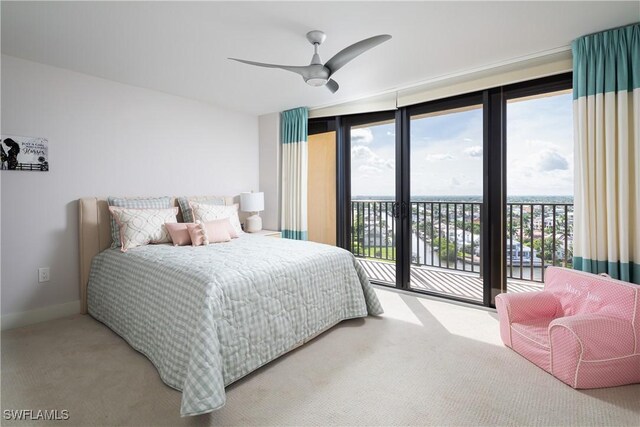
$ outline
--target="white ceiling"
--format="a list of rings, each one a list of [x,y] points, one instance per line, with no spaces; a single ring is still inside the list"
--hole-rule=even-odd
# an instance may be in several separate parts
[[[170,93],[253,114],[264,114],[304,105],[312,107],[337,103],[443,76],[568,46],[573,39],[582,35],[634,22],[640,20],[640,2],[597,2],[583,1],[561,2],[78,2],[2,2],[2,53],[133,85]],[[328,38],[319,51],[324,62],[343,48],[363,38],[382,33],[392,34],[393,39],[362,55],[335,74],[341,88],[335,95],[324,88],[309,87],[298,75],[275,69],[258,68],[226,60],[230,57],[291,65],[307,65],[313,51],[304,34],[313,28],[325,31]]]

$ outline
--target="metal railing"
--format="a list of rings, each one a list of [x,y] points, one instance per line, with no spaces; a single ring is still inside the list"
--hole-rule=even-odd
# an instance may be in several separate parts
[[[390,201],[352,201],[351,229],[352,233],[351,242],[351,250],[353,254],[359,257],[378,259],[388,261],[395,261],[396,233],[396,220],[394,216],[394,202]]]
[[[572,267],[573,249],[573,204],[563,203],[509,203],[507,207],[506,216],[507,232],[506,236],[507,268],[507,277],[517,279],[544,282],[544,267],[551,265],[567,267]]]
[[[482,252],[481,247],[482,203],[459,201],[413,201],[409,208],[412,238],[412,265],[433,267],[482,274],[481,267]],[[540,282],[544,281],[544,267],[549,265],[572,266],[573,205],[566,203],[508,203],[506,209],[506,261],[508,278]],[[394,202],[382,200],[359,200],[351,202],[351,249],[355,256],[391,262],[395,261],[396,233],[396,219],[394,215]]]

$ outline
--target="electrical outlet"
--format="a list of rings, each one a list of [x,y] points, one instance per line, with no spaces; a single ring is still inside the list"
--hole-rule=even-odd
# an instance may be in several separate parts
[[[50,281],[50,268],[48,267],[38,268],[38,279],[39,283],[46,282]]]

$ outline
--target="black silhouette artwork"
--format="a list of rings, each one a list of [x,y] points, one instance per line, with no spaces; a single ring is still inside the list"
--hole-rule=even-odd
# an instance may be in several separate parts
[[[1,155],[1,170],[8,170],[39,171],[49,171],[49,166],[47,158],[48,154],[48,142],[45,138],[22,137],[13,136],[9,137],[2,136],[2,143],[0,143]]]
[[[6,153],[2,144],[0,144],[1,156],[1,165],[0,169],[5,170],[7,167],[7,163],[8,157]]]
[[[18,155],[20,152],[20,148],[18,144],[11,138],[4,139],[4,143],[9,149],[8,155],[6,156],[7,158],[8,169],[13,170],[17,169],[18,165]]]

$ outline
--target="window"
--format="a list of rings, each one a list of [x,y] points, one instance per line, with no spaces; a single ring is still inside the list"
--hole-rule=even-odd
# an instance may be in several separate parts
[[[338,206],[338,243],[360,259],[373,282],[490,306],[499,292],[539,290],[546,265],[570,265],[572,224],[572,154],[571,73],[401,108],[394,112],[364,114],[338,118]]]

